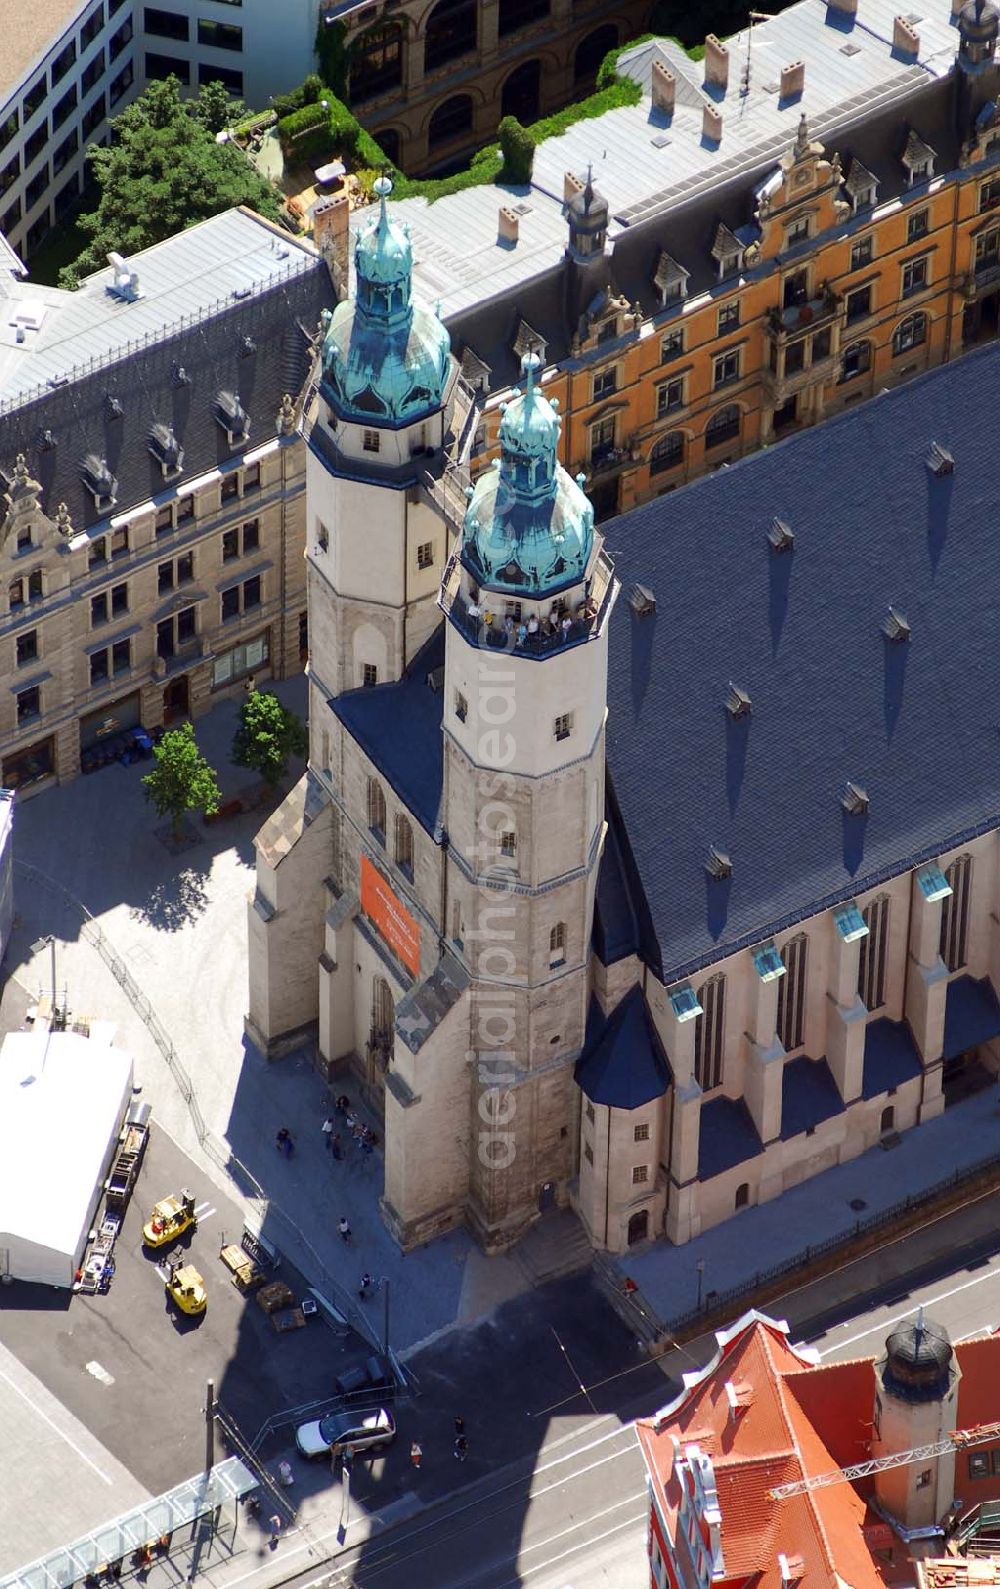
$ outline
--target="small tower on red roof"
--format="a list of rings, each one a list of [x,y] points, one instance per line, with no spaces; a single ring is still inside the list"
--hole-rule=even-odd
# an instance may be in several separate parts
[[[887,1338],[885,1356],[874,1364],[876,1381],[872,1447],[874,1457],[911,1449],[938,1441],[956,1427],[959,1369],[946,1328],[924,1317],[922,1308],[915,1318],[897,1327]],[[955,1453],[893,1467],[876,1476],[876,1494],[879,1505],[906,1530],[939,1524],[948,1516],[955,1494]]]

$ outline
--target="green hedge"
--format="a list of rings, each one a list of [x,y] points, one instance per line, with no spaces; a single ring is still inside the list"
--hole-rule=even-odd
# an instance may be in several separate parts
[[[334,152],[349,160],[359,155],[362,164],[371,165],[381,162],[366,158],[366,151],[362,150],[362,131],[356,119],[342,102],[326,91],[322,98],[305,104],[279,120],[277,131],[284,155],[295,160],[315,160]],[[372,149],[379,154],[378,147],[372,142]]]

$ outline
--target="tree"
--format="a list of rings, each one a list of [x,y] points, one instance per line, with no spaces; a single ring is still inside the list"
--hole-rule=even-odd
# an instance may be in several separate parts
[[[190,114],[214,136],[223,129],[235,125],[246,113],[246,108],[242,101],[231,97],[225,85],[219,79],[211,79],[202,85],[196,98],[188,102]]]
[[[300,718],[284,706],[273,693],[251,689],[242,705],[230,757],[236,765],[256,771],[272,789],[286,776],[289,757],[305,755],[308,743],[307,732]]]
[[[531,183],[535,145],[533,134],[513,116],[506,116],[500,122],[498,132],[503,161],[503,166],[500,176],[501,181],[517,185]]]
[[[81,277],[104,266],[111,249],[129,256],[193,224],[230,207],[245,204],[269,219],[278,219],[281,197],[232,142],[217,143],[212,128],[222,113],[217,84],[205,85],[196,100],[183,102],[176,77],[154,83],[113,122],[111,146],[88,149],[89,170],[100,192],[96,209],[79,217],[79,228],[91,238],[85,250],[60,276],[62,286],[75,286]]]
[[[178,728],[165,733],[159,745],[154,748],[154,768],[142,780],[146,798],[153,803],[158,816],[170,816],[174,838],[179,837],[182,818],[187,810],[200,809],[207,815],[212,815],[218,810],[220,798],[216,775],[199,751],[191,722],[186,722]]]

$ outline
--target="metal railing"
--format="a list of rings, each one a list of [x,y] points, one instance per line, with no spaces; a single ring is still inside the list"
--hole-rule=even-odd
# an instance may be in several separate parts
[[[56,894],[68,910],[80,920],[80,936],[96,949],[155,1042],[188,1109],[199,1145],[230,1177],[246,1203],[251,1205],[259,1230],[268,1222],[270,1244],[275,1247],[274,1228],[283,1233],[290,1256],[297,1247],[307,1258],[308,1275],[323,1294],[328,1295],[353,1329],[378,1350],[383,1346],[372,1323],[347,1290],[331,1274],[310,1240],[285,1211],[269,1198],[249,1168],[209,1128],[202,1113],[193,1084],[171,1038],[152,1005],[86,906],[64,887],[34,867],[15,859],[14,867],[34,888],[45,888]]]
[[[281,1429],[307,1421],[346,1412],[368,1412],[384,1405],[394,1405],[400,1394],[397,1386],[393,1383],[381,1387],[370,1385],[353,1392],[314,1400],[292,1409],[285,1409],[270,1416],[260,1427],[255,1435],[248,1443],[249,1450],[256,1455],[270,1435]]]

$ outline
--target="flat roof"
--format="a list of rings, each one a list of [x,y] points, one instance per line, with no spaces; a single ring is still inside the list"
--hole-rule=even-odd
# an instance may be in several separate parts
[[[786,11],[730,38],[728,91],[705,90],[703,63],[692,61],[672,39],[658,39],[636,45],[619,58],[619,73],[640,83],[643,101],[576,124],[536,147],[531,185],[515,188],[493,184],[470,188],[431,203],[422,198],[402,199],[394,209],[409,225],[414,247],[414,280],[421,295],[439,300],[446,320],[511,290],[560,263],[567,241],[562,182],[567,171],[582,177],[591,165],[595,184],[610,206],[610,241],[631,228],[757,169],[765,170],[791,148],[803,111],[813,136],[825,141],[849,126],[905,102],[951,71],[959,43],[948,0],[930,0],[912,23],[921,40],[917,61],[905,61],[893,47],[893,24],[899,0],[858,0],[858,17],[851,19],[819,0],[800,0]],[[653,60],[660,59],[677,78],[676,110],[669,120],[651,106],[650,83]],[[801,60],[806,65],[803,95],[782,100],[779,95],[781,68]],[[523,206],[516,245],[497,239],[498,211],[504,205]],[[709,103],[721,112],[724,133],[718,146],[703,140],[702,112]],[[749,88],[743,93],[743,75],[749,53]]]
[[[209,218],[127,259],[138,280],[138,296],[128,301],[112,293],[115,271],[109,266],[91,276],[74,292],[0,276],[0,413],[56,387],[165,339],[168,335],[291,278],[317,269],[320,258],[311,243],[291,236],[245,208],[234,208]]]
[[[16,86],[35,61],[41,59],[76,17],[85,10],[89,0],[5,0],[3,7],[3,49],[0,53],[0,104]]]
[[[0,1119],[3,1123],[3,1150],[0,1154],[0,1239],[13,1246],[22,1243],[74,1258],[92,1205],[109,1146],[131,1086],[132,1058],[124,1051],[73,1032],[9,1032],[0,1049]]]

